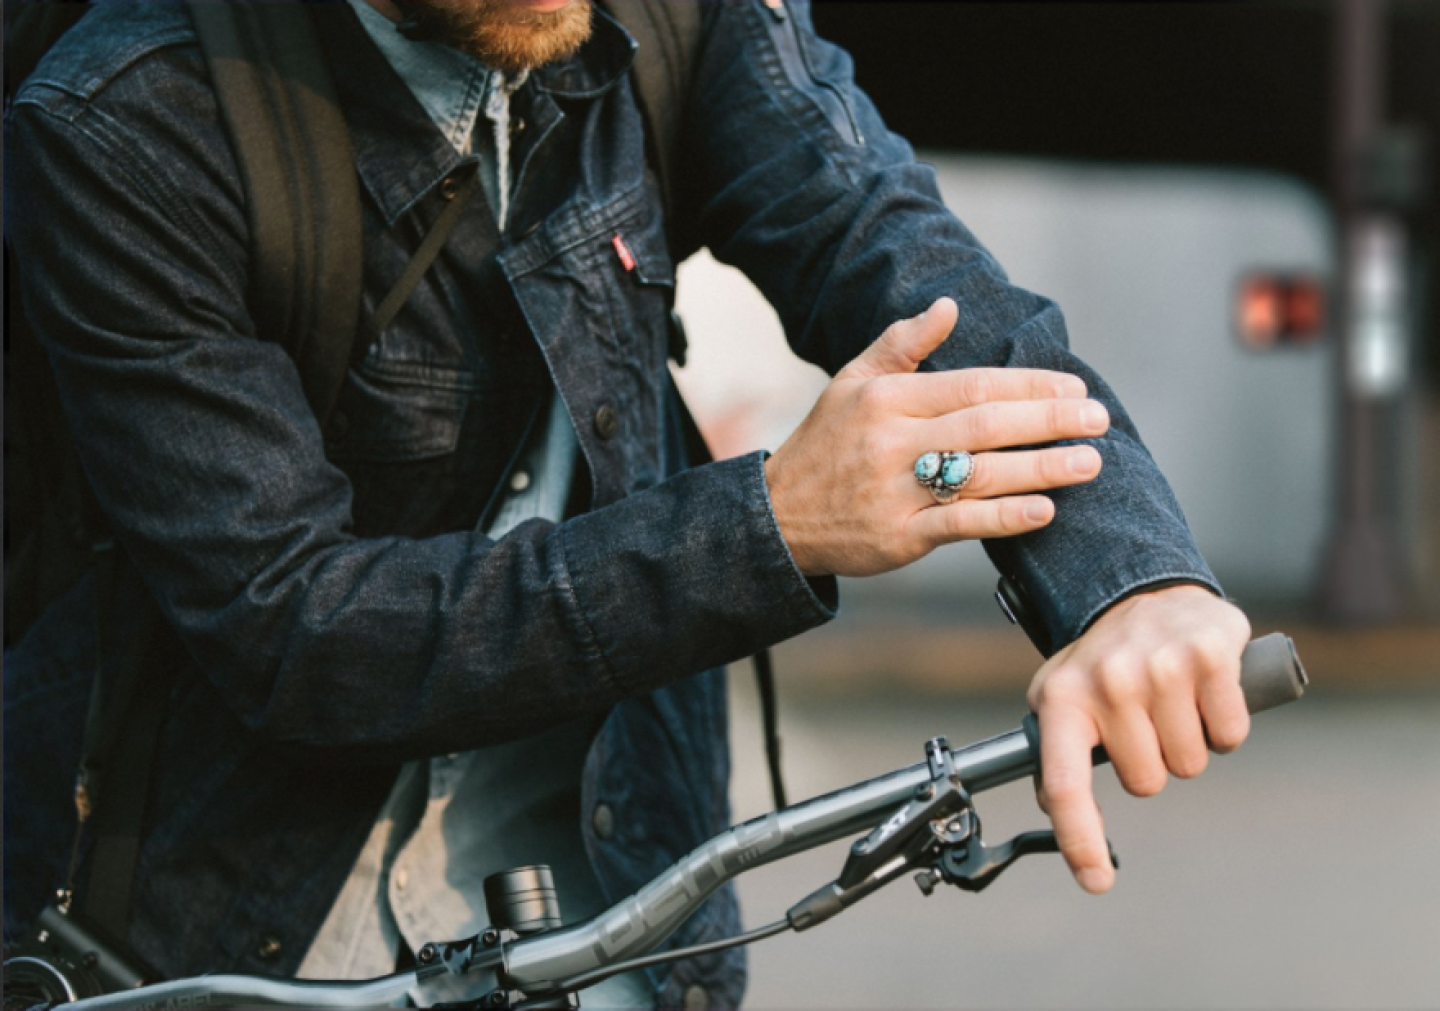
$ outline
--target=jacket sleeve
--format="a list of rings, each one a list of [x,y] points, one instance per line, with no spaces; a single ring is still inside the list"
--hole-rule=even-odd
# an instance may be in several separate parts
[[[243,195],[197,61],[164,70],[133,67],[102,101],[41,83],[23,91],[7,123],[7,232],[19,261],[25,313],[48,350],[85,472],[108,521],[200,669],[247,725],[270,740],[379,762],[466,749],[524,734],[743,656],[823,622],[834,612],[795,568],[770,511],[760,454],[697,469],[566,524],[531,521],[497,541],[466,531],[425,539],[355,537],[351,527],[352,486],[328,460],[293,364],[278,345],[256,333],[248,311]]]
[[[1050,369],[1076,374],[1112,414],[1112,430],[1096,443],[1105,461],[1101,476],[1087,485],[1055,491],[1056,519],[1040,532],[985,543],[994,564],[1026,587],[1054,644],[1072,642],[1103,610],[1138,588],[1164,580],[1190,581],[1220,590],[1195,545],[1178,504],[1125,411],[1104,381],[1069,350],[1064,320],[1053,302],[1012,285],[997,262],[943,203],[931,168],[916,162],[908,144],[887,130],[873,105],[855,85],[849,56],[814,35],[808,3],[792,0],[774,7],[762,0],[735,0],[706,6],[706,33],[690,101],[684,163],[692,169],[686,210],[716,258],[741,268],[776,308],[792,347],[800,356],[834,374],[895,320],[915,315],[940,296],[953,296],[961,310],[955,331],[922,367],[936,369],[1000,366]]]

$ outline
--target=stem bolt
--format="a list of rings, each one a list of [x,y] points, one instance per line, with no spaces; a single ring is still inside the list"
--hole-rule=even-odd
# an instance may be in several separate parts
[[[417,954],[417,960],[420,964],[425,965],[434,961],[437,956],[437,950],[434,944],[425,944]]]
[[[499,942],[500,936],[499,931],[494,928],[487,928],[481,935],[482,944],[487,947],[493,947]]]

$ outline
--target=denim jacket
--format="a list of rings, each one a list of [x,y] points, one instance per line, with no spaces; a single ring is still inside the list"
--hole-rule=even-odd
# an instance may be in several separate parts
[[[687,469],[667,380],[668,314],[676,275],[628,72],[635,44],[607,17],[576,56],[536,72],[514,96],[515,201],[503,235],[483,200],[472,201],[443,254],[395,322],[350,374],[328,431],[309,412],[292,361],[252,323],[243,192],[186,15],[167,3],[104,3],[51,53],[14,102],[7,128],[6,202],[26,313],[48,349],[85,472],[107,519],[181,643],[186,660],[170,696],[138,875],[130,945],[167,975],[223,970],[291,973],[329,906],[403,760],[483,747],[582,716],[605,717],[587,756],[582,787],[585,844],[609,899],[622,898],[728,822],[724,664],[819,625],[835,613],[835,582],[800,575],[773,520],[760,453]],[[1046,530],[986,546],[1028,589],[1053,642],[1069,642],[1111,603],[1140,586],[1176,577],[1214,585],[1170,491],[1109,388],[1072,354],[1056,306],[1010,284],[996,262],[944,207],[932,176],[854,85],[848,56],[815,36],[804,3],[709,2],[680,155],[680,224],[720,260],[741,267],[777,309],[794,352],[833,373],[890,324],[949,294],[962,306],[956,330],[924,367],[1019,366],[1077,373],[1113,416],[1097,481],[1054,493],[1058,517]],[[37,908],[64,858],[70,824],[64,812],[84,693],[93,664],[88,581],[56,604],[6,659],[7,930]],[[325,33],[352,134],[364,205],[365,310],[375,307],[471,165],[438,133],[346,10]],[[530,423],[552,394],[561,397],[578,434],[588,495],[562,523],[532,521],[494,542],[476,532]],[[732,951],[653,970],[659,1003],[676,1006],[698,985],[713,1005],[739,1003],[744,959]],[[734,894],[723,891],[670,940],[684,946],[737,932]],[[45,742],[23,747],[26,705],[45,714]],[[14,823],[19,810],[54,813],[31,832]]]

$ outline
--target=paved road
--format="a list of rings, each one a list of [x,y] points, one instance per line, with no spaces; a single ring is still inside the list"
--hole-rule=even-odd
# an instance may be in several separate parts
[[[1440,692],[1330,696],[1313,690],[1300,705],[1258,718],[1250,743],[1195,782],[1173,783],[1161,796],[1140,802],[1122,792],[1109,772],[1100,773],[1102,802],[1123,868],[1116,890],[1102,898],[1087,897],[1070,882],[1058,857],[1030,857],[980,896],[946,889],[927,899],[903,880],[807,935],[785,935],[752,948],[751,1009],[932,1007],[1317,1008],[1440,1007]],[[807,702],[784,696],[784,738],[792,796],[803,798],[919,760],[924,738],[942,732],[958,745],[1009,729],[1018,722],[1020,699],[933,697],[835,699]],[[748,926],[771,922],[795,900],[834,877],[843,862],[843,843],[748,874],[739,884]],[[735,677],[736,819],[765,811],[767,798],[749,677]],[[979,798],[988,838],[999,839],[1041,823],[1028,786],[1016,784]]]

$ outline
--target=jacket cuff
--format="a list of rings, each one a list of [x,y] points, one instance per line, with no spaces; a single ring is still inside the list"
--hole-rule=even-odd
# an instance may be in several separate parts
[[[764,473],[765,454],[758,452],[685,471],[655,487],[563,524],[564,574],[580,628],[608,677],[627,695],[647,691],[685,675],[733,662],[829,621],[836,614],[837,584],[833,578],[807,579],[798,569],[774,517]]]

